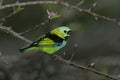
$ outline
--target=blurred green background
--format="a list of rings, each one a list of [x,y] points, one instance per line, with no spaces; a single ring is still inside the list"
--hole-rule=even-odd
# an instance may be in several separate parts
[[[120,73],[120,26],[114,23],[101,19],[96,20],[92,15],[83,12],[79,12],[79,11],[62,5],[58,5],[44,4],[43,5],[39,5],[25,6],[23,11],[19,13],[14,15],[3,22],[3,25],[8,27],[12,27],[12,29],[19,33],[24,31],[36,25],[41,23],[46,20],[47,20],[47,10],[56,12],[60,14],[62,16],[58,18],[53,20],[52,20],[48,23],[30,32],[23,35],[24,36],[33,41],[35,40],[41,35],[47,32],[56,27],[63,25],[69,26],[73,31],[75,33],[68,39],[68,43],[67,46],[56,53],[57,54],[63,57],[68,60],[70,59],[74,51],[74,45],[76,44],[78,45],[77,49],[73,58],[73,62],[75,62],[82,65],[87,66],[91,63],[95,63],[95,69],[112,75],[117,77]],[[11,74],[10,77],[13,80],[109,80],[109,79],[97,75],[83,70],[77,70],[70,66],[59,63],[50,57],[50,56],[38,53],[27,55],[22,54],[19,52],[19,48],[24,47],[22,46],[29,45],[27,43],[18,39],[11,37],[11,36],[0,31],[0,52],[5,56],[5,60],[10,64],[6,65],[1,61],[1,66],[5,66],[9,73]],[[79,6],[81,7],[79,8],[88,9],[96,2],[96,6],[92,9],[92,11],[98,14],[103,15],[107,17],[114,18],[118,20],[120,20],[120,0],[85,0],[85,2]],[[13,8],[7,8],[5,9],[0,11],[0,18],[2,18],[8,15],[12,12],[13,12]],[[3,5],[6,4],[11,4],[16,2],[17,1],[21,2],[26,1],[31,1],[29,0],[3,0]],[[71,5],[75,5],[81,1],[82,0],[63,0]],[[2,75],[3,76],[0,75],[1,76],[0,80],[8,80]],[[65,50],[66,54],[64,55],[63,53]]]

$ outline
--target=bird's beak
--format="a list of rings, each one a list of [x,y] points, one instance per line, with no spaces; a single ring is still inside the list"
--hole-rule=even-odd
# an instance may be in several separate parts
[[[70,36],[72,33],[72,31],[68,31],[67,34]]]

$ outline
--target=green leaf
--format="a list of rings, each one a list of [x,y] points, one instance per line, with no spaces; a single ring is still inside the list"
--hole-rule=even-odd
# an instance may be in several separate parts
[[[79,2],[78,5],[82,5],[85,1],[86,0],[83,0]]]
[[[18,8],[13,7],[13,14],[16,14],[22,11],[24,8],[20,6],[16,7]]]

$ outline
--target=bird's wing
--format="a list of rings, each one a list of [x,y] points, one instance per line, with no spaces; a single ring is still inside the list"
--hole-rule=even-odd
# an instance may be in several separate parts
[[[47,45],[45,46],[54,45],[57,44],[52,40],[49,38],[45,38],[39,42],[38,45],[43,46]]]
[[[55,42],[49,38],[47,37],[45,36],[47,35],[44,35],[42,36],[37,40],[33,42],[30,46],[30,47],[37,46],[46,46],[55,45]]]

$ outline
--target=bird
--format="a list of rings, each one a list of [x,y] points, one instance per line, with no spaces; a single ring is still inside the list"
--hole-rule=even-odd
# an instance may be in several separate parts
[[[34,50],[37,51],[40,51],[48,54],[52,54],[64,47],[67,43],[67,40],[69,36],[70,36],[72,31],[71,30],[69,27],[65,26],[61,26],[59,27],[58,27],[45,34],[44,34],[41,36],[35,41],[28,46],[20,49],[19,48],[20,52],[24,53],[27,52]]]

